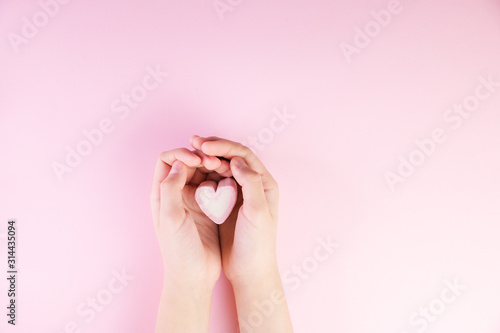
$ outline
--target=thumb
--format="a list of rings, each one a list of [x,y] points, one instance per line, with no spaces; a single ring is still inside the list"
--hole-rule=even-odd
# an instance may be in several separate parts
[[[187,177],[187,169],[184,163],[178,160],[176,160],[173,164],[166,178],[162,181],[160,186],[161,190],[160,226],[170,227],[173,226],[176,228],[182,223],[185,217],[184,204],[183,202],[182,191],[186,183]]]
[[[249,209],[251,210],[245,212],[252,215],[259,212],[267,207],[267,203],[262,182],[262,178],[260,174],[248,166],[243,158],[239,157],[233,157],[231,160],[230,165],[233,176],[242,188],[243,200],[243,206],[245,210]]]

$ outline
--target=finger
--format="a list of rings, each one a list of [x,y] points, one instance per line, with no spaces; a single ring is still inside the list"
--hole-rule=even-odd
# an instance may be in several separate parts
[[[159,227],[179,229],[178,228],[184,220],[185,214],[182,192],[187,180],[187,169],[184,163],[180,161],[175,161],[167,177],[160,184],[161,194],[160,221]]]
[[[156,165],[151,196],[151,207],[155,224],[158,224],[160,204],[160,184],[167,176],[175,160],[179,160],[190,166],[194,166],[199,165],[201,161],[199,156],[185,148],[180,148],[160,153],[159,157]]]
[[[189,183],[194,186],[197,186],[207,179],[207,173],[200,171],[201,170],[197,168],[192,178]]]
[[[220,139],[220,138],[214,136],[206,137],[201,137],[197,135],[193,135],[190,139],[190,143],[193,147],[194,148],[198,150],[201,150],[201,146],[205,141],[209,140],[213,140]]]
[[[216,137],[202,138],[204,137],[192,137],[193,145],[200,146],[200,149],[207,155],[219,156],[230,159],[237,157],[243,158],[250,168],[256,171],[261,175],[266,197],[268,200],[273,216],[277,217],[279,201],[279,189],[276,181],[251,149],[239,143]]]
[[[177,160],[181,161],[187,166],[191,167],[188,172],[188,179],[191,179],[194,173],[193,167],[198,166],[201,162],[200,157],[195,154],[191,151],[186,148],[180,148],[164,152],[161,153],[159,159],[167,165],[163,167],[160,166],[159,172],[156,173],[155,182],[160,183],[165,179],[173,163]]]
[[[199,140],[200,136],[196,135],[193,135],[190,139],[190,143],[192,147],[198,150],[201,150],[201,144],[199,144]]]
[[[208,168],[204,165],[201,166],[197,169],[204,173],[211,174],[209,173],[215,172],[219,174],[223,177],[233,177],[232,172],[230,167],[230,163],[228,160],[224,159],[217,159],[221,162],[220,163],[219,167],[215,168]],[[205,154],[202,152],[198,152],[202,154],[206,156],[210,156]]]
[[[223,177],[231,177],[233,176],[230,165],[230,162],[224,159],[220,159],[221,163],[221,165],[217,168],[214,171],[219,174]]]
[[[210,171],[214,170],[220,167],[221,165],[221,160],[215,156],[211,156],[204,153],[200,150],[191,151],[196,155],[200,157],[201,162],[199,167],[202,166],[207,170]]]
[[[206,138],[204,138],[194,135],[190,139],[190,144],[197,150],[193,151],[199,156],[202,157],[202,164],[204,164],[206,170],[210,171],[214,171],[218,173],[224,177],[233,177],[231,170],[230,165],[228,160],[221,158],[217,158],[216,156],[208,155],[201,151],[201,144],[205,142]],[[215,168],[209,168],[204,162],[204,158],[211,158],[209,157],[216,158],[220,161],[220,166]],[[215,140],[220,138],[214,137],[209,137],[207,139],[211,139]]]
[[[202,137],[201,137],[197,135],[193,135],[190,139],[190,143],[195,149],[200,150],[203,143],[207,141],[213,141],[224,140],[226,139],[221,138],[216,136]],[[226,140],[226,141],[230,141],[228,140]]]
[[[158,224],[159,217],[160,201],[160,182],[157,181],[157,179],[163,180],[166,176],[171,167],[167,165],[160,159],[158,159],[155,169],[153,185],[150,197],[150,201],[153,218],[154,224],[156,227]],[[165,176],[162,175],[165,174]]]
[[[256,171],[252,169],[246,164],[245,160],[240,157],[234,157],[231,161],[231,166],[234,177],[240,186],[241,186],[243,198],[243,206],[246,214],[248,214],[250,218],[258,216],[262,211],[268,210],[268,205],[263,186],[261,175]]]
[[[236,156],[243,158],[250,167],[262,175],[269,173],[263,164],[253,152],[251,149],[237,142],[232,141],[215,137],[204,138],[200,137],[196,139],[197,144],[200,144],[200,150],[208,155],[225,157],[223,158],[230,159]]]
[[[186,148],[180,148],[160,153],[160,159],[166,163],[171,166],[177,160],[182,161],[186,165],[192,167],[197,167],[201,162],[201,158],[191,151]]]

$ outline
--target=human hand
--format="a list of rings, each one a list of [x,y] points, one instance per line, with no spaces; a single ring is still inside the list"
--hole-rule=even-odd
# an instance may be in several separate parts
[[[190,141],[196,150],[178,149],[163,153],[157,163],[151,201],[155,229],[162,253],[165,269],[165,281],[160,306],[156,332],[207,332],[208,326],[212,289],[220,274],[221,262],[226,274],[233,286],[237,305],[240,330],[251,328],[256,332],[288,333],[293,331],[277,266],[276,255],[276,241],[278,206],[278,184],[251,150],[238,143],[214,137],[204,138],[194,136]],[[223,177],[233,176],[239,185],[238,202],[225,223],[219,226],[211,221],[201,210],[195,200],[195,191],[199,184],[206,180],[218,181]],[[255,304],[267,304],[267,309],[273,310],[266,314],[266,319],[256,324],[250,320],[258,309]]]
[[[157,162],[151,196],[151,205],[155,229],[164,264],[164,285],[160,304],[156,332],[193,332],[200,333],[208,330],[208,325],[212,292],[221,270],[221,259],[219,243],[218,227],[200,209],[194,198],[195,190],[200,183],[208,179],[217,179],[223,175],[229,175],[229,163],[199,152],[192,152],[184,148],[163,152]]]
[[[236,142],[214,137],[205,138],[193,136],[190,143],[193,147],[207,156],[216,157],[230,160],[230,172],[239,185],[238,198],[236,205],[226,222],[219,226],[220,245],[222,253],[222,263],[225,274],[231,282],[245,282],[260,281],[278,273],[276,255],[276,240],[279,196],[277,183],[262,163],[250,149]]]
[[[255,154],[247,147],[235,142],[215,137],[203,138],[194,135],[191,139],[191,145],[196,149],[206,155],[230,160],[230,172],[239,185],[237,204],[226,221],[219,226],[220,245],[222,254],[222,263],[224,271],[233,286],[237,309],[240,332],[271,333],[292,333],[293,329],[277,265],[276,254],[276,240],[279,196],[277,183]]]

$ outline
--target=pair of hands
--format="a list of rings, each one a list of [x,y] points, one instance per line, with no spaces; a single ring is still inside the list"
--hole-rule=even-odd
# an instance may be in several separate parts
[[[233,285],[238,284],[255,285],[264,279],[278,274],[276,258],[276,240],[279,196],[277,183],[262,163],[250,149],[238,143],[216,137],[206,137],[192,136],[190,142],[194,151],[183,148],[163,152],[157,162],[151,198],[151,204],[155,228],[165,267],[164,283],[178,290],[202,288],[209,291],[214,286],[220,275],[222,268]],[[238,185],[238,198],[234,209],[226,221],[220,225],[215,224],[201,210],[195,200],[195,191],[199,184],[206,180],[219,180],[225,177],[234,177]]]

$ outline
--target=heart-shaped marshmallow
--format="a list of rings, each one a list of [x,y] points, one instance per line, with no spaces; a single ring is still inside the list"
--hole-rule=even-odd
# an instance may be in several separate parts
[[[237,186],[235,180],[231,178],[225,178],[217,183],[214,181],[206,181],[201,183],[196,190],[195,195],[195,199],[202,211],[213,221],[218,224],[222,224],[229,216],[235,205],[237,197]]]

